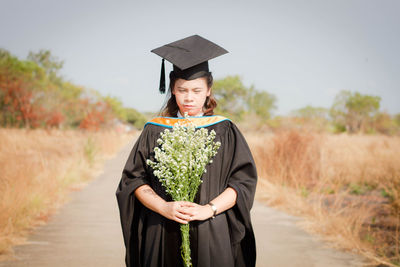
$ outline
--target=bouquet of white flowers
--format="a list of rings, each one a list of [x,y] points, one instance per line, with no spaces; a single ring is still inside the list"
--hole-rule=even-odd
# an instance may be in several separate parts
[[[197,129],[185,112],[185,118],[181,123],[177,122],[173,127],[172,131],[167,129],[159,135],[162,137],[156,141],[161,147],[154,147],[156,163],[147,158],[147,164],[152,167],[154,175],[158,178],[168,194],[170,194],[174,201],[188,201],[193,202],[199,186],[202,182],[201,176],[206,172],[205,168],[208,163],[212,163],[212,159],[216,154],[221,144],[220,142],[214,142],[216,134],[213,129],[209,134],[207,129],[203,128]],[[190,251],[189,228],[189,223],[180,225],[182,239],[181,250],[181,254],[186,267],[192,266]]]

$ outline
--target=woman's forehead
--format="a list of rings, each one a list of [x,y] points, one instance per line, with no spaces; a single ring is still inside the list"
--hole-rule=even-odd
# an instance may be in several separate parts
[[[196,79],[190,80],[185,80],[180,78],[176,80],[175,85],[175,87],[180,88],[190,89],[199,88],[207,88],[207,81],[205,77],[201,77]]]

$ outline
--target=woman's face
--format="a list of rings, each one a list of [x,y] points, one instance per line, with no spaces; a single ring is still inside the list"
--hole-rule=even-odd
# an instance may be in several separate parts
[[[187,111],[189,116],[200,116],[203,111],[202,109],[206,100],[206,96],[210,96],[211,92],[211,88],[208,88],[207,81],[205,77],[201,77],[193,80],[176,79],[174,87],[172,92],[175,96],[177,104],[182,115]]]

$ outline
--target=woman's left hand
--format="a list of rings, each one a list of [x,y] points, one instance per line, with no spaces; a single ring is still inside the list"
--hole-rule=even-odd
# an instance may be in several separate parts
[[[190,221],[200,220],[199,221],[205,220],[213,216],[213,211],[211,207],[208,204],[204,205],[200,205],[196,203],[186,202],[187,205],[183,206],[185,207],[185,211],[184,212],[190,216]]]

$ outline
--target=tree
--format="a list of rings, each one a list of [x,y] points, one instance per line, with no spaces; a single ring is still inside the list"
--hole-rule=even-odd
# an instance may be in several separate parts
[[[368,124],[376,114],[379,110],[381,98],[378,96],[364,95],[357,92],[351,92],[347,90],[342,90],[335,98],[334,102],[330,110],[330,114],[337,126],[344,126],[347,131],[351,133],[354,133],[362,131],[365,132]]]
[[[292,116],[296,118],[296,119],[300,124],[315,128],[319,130],[326,130],[327,127],[329,122],[329,111],[327,108],[319,107],[315,107],[308,105],[307,106],[296,110],[293,110],[291,113]]]
[[[307,106],[296,110],[292,111],[292,115],[304,118],[311,120],[318,119],[328,119],[328,110],[327,108],[319,107],[315,107],[308,105]]]
[[[103,97],[103,101],[107,103],[111,108],[113,112],[116,116],[119,119],[125,121],[127,120],[127,116],[125,108],[124,108],[122,103],[117,97],[113,97],[108,95],[109,96]]]
[[[39,66],[43,68],[51,81],[56,83],[60,83],[61,82],[61,78],[58,73],[58,72],[63,66],[64,62],[57,59],[56,57],[52,56],[50,51],[48,50],[40,50],[39,52],[35,53],[31,51],[30,51],[28,56],[27,59],[34,62]]]
[[[141,113],[135,109],[133,108],[125,108],[125,110],[127,118],[127,122],[128,122],[134,125],[136,128],[141,129],[142,129],[144,125],[147,121],[147,118]]]
[[[393,118],[386,112],[378,112],[374,117],[372,121],[371,122],[371,131],[378,132],[383,134],[390,135],[395,134],[397,129],[396,125],[395,118]]]
[[[400,113],[399,113],[395,115],[394,116],[394,121],[397,126],[400,127]]]
[[[84,88],[63,80],[57,73],[64,64],[51,55],[50,51],[42,50],[37,53],[30,52],[27,60],[21,60],[14,56],[4,49],[0,49],[0,125],[4,126],[33,128],[38,127],[79,128],[90,129],[97,129],[109,127],[116,117],[127,121],[127,112],[118,99],[110,96],[104,97],[96,90]],[[136,117],[140,117],[139,112]]]
[[[272,114],[271,114],[274,109],[276,109],[276,97],[273,95],[265,91],[256,91],[253,86],[249,88],[248,94],[248,98],[247,102],[248,106],[248,111],[250,114],[254,114],[258,116],[264,121],[270,119]]]
[[[246,102],[245,102],[248,90],[243,84],[240,77],[236,75],[237,76],[228,76],[223,79],[217,80],[214,82],[213,89],[213,94],[215,95],[218,104],[216,109],[216,113],[233,119],[237,121],[241,119],[245,111],[246,106]]]
[[[33,62],[29,61],[21,61],[17,58],[13,56],[7,51],[3,49],[0,49],[0,106],[2,114],[0,124],[5,125],[24,127],[35,127],[39,126],[45,114],[44,109],[39,103],[40,95],[37,89],[39,84],[41,83],[45,75],[43,69]]]
[[[217,104],[216,113],[230,118],[236,121],[241,121],[244,117],[245,114],[258,116],[260,119],[265,120],[270,118],[272,110],[276,108],[275,104],[276,100],[275,96],[265,91],[257,91],[254,86],[246,87],[241,80],[240,76],[236,75],[237,76],[228,76],[222,79],[215,81],[213,87],[213,92],[217,100],[218,106]]]

